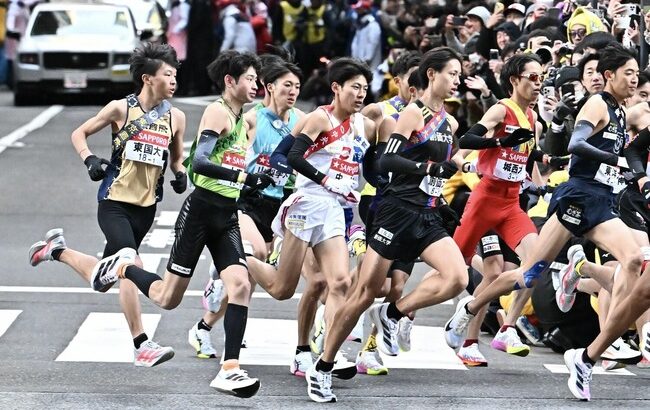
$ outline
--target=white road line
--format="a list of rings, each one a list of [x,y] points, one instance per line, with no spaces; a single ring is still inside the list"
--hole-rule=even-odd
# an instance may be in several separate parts
[[[624,368],[606,371],[600,366],[593,366],[593,374],[598,375],[602,375],[633,376],[637,376],[631,372]],[[544,367],[548,370],[553,373],[560,374],[567,374],[570,372],[564,364],[544,364]]]
[[[78,362],[133,362],[133,344],[126,319],[122,313],[109,313],[91,312],[79,328],[77,333],[62,353],[57,357],[55,361]],[[142,321],[145,333],[152,339],[160,320],[161,314],[142,314]]]
[[[44,126],[47,122],[62,111],[64,107],[61,105],[53,105],[34,118],[28,123],[22,126],[4,137],[0,138],[0,154],[8,147],[12,145],[33,131]]]
[[[11,325],[16,319],[23,310],[0,310],[0,338],[4,334]]]

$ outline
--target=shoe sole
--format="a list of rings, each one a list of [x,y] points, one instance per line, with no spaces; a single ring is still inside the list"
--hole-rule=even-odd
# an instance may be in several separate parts
[[[34,255],[42,250],[48,244],[44,241],[38,241],[31,246],[29,250],[29,261],[30,265],[35,267],[45,260],[40,260],[36,262],[34,262]]]
[[[249,386],[239,388],[231,389],[233,390],[228,389],[224,389],[217,387],[211,386],[220,392],[226,394],[234,396],[240,398],[249,398],[255,395],[258,391],[260,387],[260,383],[258,379],[256,382]]]
[[[508,354],[517,356],[522,357],[526,357],[530,352],[530,348],[525,347],[515,348],[509,348],[502,342],[493,340],[489,345],[496,350],[504,352]]]
[[[341,369],[333,369],[332,372],[332,377],[334,377],[343,380],[347,380],[352,378],[356,376],[357,372],[357,370],[356,365],[354,366],[350,366],[349,368]]]
[[[154,367],[172,359],[176,353],[172,350],[171,350],[162,355],[157,361],[150,363],[152,364],[139,362],[134,363],[135,367],[148,367],[146,368]]]
[[[464,359],[463,359],[459,357],[463,363],[465,365],[469,367],[488,367],[488,363],[486,362],[476,362]]]
[[[371,321],[374,325],[377,331],[376,340],[377,346],[381,353],[390,356],[397,356],[397,353],[391,352],[385,344],[384,340],[384,336],[383,325],[379,316],[379,311],[381,307],[377,308],[373,308],[368,311],[368,315]]]
[[[601,354],[601,359],[604,360],[612,361],[625,364],[626,365],[635,365],[641,361],[642,360],[642,356],[640,352],[639,351],[639,355],[634,357],[624,358],[617,358],[609,357],[602,355]]]
[[[388,369],[384,369],[376,370],[366,368],[365,366],[357,365],[356,367],[358,375],[359,374],[366,374],[371,376],[388,375]]]

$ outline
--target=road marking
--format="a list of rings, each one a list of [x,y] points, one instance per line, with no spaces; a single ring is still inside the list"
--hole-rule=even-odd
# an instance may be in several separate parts
[[[133,362],[133,343],[126,319],[122,313],[109,313],[91,312],[79,328],[77,333],[62,353],[57,357],[55,361],[78,362]],[[145,333],[152,339],[160,320],[161,314],[142,314],[142,322]]]
[[[174,229],[154,229],[147,233],[141,244],[152,248],[163,249],[173,244],[175,237],[175,233]]]
[[[62,111],[64,107],[61,105],[53,105],[34,118],[28,123],[22,126],[4,137],[0,138],[0,153],[7,149],[6,148],[15,144],[21,139],[33,131],[44,126],[47,122]]]
[[[295,348],[297,340],[297,321],[293,320],[266,319],[248,318],[245,336],[248,348],[240,350],[240,363],[247,365],[289,366],[295,354]],[[436,369],[467,370],[453,350],[445,345],[443,327],[436,327],[414,326],[412,332],[412,350],[395,357],[381,356],[389,369],[397,368],[412,369]]]
[[[11,325],[16,319],[23,310],[0,310],[0,338],[4,334]]]
[[[612,370],[605,370],[600,366],[594,366],[592,374],[599,375],[612,375],[623,376],[637,376],[633,373],[624,368]],[[569,374],[568,368],[563,364],[544,364],[544,367],[548,370],[553,373],[560,374]]]
[[[178,216],[179,211],[161,211],[159,215],[155,219],[157,226],[163,226],[174,227]]]

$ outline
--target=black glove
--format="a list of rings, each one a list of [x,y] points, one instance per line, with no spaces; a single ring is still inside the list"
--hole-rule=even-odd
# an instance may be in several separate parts
[[[454,162],[448,161],[437,163],[431,165],[428,174],[431,176],[437,177],[443,179],[449,179],[458,172],[458,169]]]
[[[460,219],[458,215],[447,203],[442,197],[437,198],[437,203],[436,207],[443,221],[446,230],[449,235],[453,235],[454,232],[457,227],[460,226]]]
[[[175,180],[170,181],[170,184],[175,192],[179,194],[180,194],[186,191],[187,187],[187,175],[184,171],[179,171],[175,173]]]
[[[646,181],[643,185],[641,189],[641,194],[643,195],[644,199],[644,203],[646,207],[650,208],[650,181]]]
[[[576,103],[574,94],[565,94],[558,103],[556,107],[555,116],[557,118],[561,121],[565,119],[566,117],[575,115],[576,107]]]
[[[256,173],[252,174],[247,174],[244,184],[249,187],[253,188],[256,190],[262,190],[271,185],[275,186],[276,185],[272,177],[265,173]]]
[[[102,165],[110,165],[110,162],[105,159],[96,157],[95,155],[90,155],[84,160],[84,164],[86,165],[89,175],[92,181],[99,181],[106,177],[106,173]]]
[[[550,165],[554,168],[558,169],[567,166],[569,162],[570,158],[569,156],[564,157],[552,156],[551,156],[549,160],[549,165]]]
[[[533,131],[523,128],[518,128],[509,135],[500,139],[501,146],[506,147],[513,147],[519,145],[528,141],[534,137]]]

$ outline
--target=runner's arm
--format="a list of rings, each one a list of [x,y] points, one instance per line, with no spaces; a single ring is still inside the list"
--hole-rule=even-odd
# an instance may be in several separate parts
[[[410,160],[399,155],[403,150],[408,140],[405,135],[410,135],[417,127],[421,120],[421,115],[418,108],[411,109],[410,106],[403,111],[398,120],[394,131],[391,135],[388,141],[384,152],[379,161],[380,169],[382,173],[393,172],[404,174],[426,175],[430,164]]]
[[[593,135],[596,128],[603,120],[607,115],[607,107],[605,102],[600,98],[591,97],[585,104],[576,118],[576,124],[571,137],[568,148],[569,153],[577,155],[583,158],[614,166],[618,164],[619,157],[614,153],[603,151],[586,142]]]
[[[285,173],[289,174],[293,173],[293,168],[288,163],[287,157],[290,150],[293,145],[295,137],[291,134],[286,134],[270,156],[270,163],[271,167]],[[299,133],[302,129],[306,120],[306,116],[302,111],[295,109],[299,117],[298,121],[294,127],[293,133]]]
[[[287,156],[288,165],[292,167],[299,173],[310,179],[318,184],[322,184],[326,178],[325,174],[319,171],[304,158],[305,153],[313,144],[319,134],[326,128],[329,123],[328,119],[322,110],[317,110],[307,115],[301,133],[295,137],[293,144]]]
[[[500,104],[496,104],[487,111],[479,122],[470,128],[459,140],[459,148],[464,149],[480,149],[495,148],[500,145],[500,140],[496,138],[485,137],[489,130],[493,129],[504,120],[506,112],[505,107]]]
[[[89,119],[71,133],[71,140],[72,144],[83,161],[89,156],[94,154],[89,150],[86,139],[91,136],[112,123],[117,123],[125,117],[126,113],[119,108],[126,105],[123,100],[113,100],[103,108],[93,117]]]
[[[241,180],[240,183],[245,179],[246,174],[242,172],[229,169],[216,164],[210,160],[210,156],[213,152],[219,138],[227,135],[230,131],[230,122],[228,112],[222,107],[213,103],[207,107],[204,113],[200,124],[201,134],[199,135],[192,164],[192,168],[195,173],[209,177],[231,181],[235,182]]]
[[[640,180],[644,178],[647,180],[646,170],[643,165],[644,161],[648,158],[648,150],[650,147],[650,128],[645,128],[639,132],[636,138],[631,141],[624,151],[624,154],[627,160],[628,164],[636,179]]]
[[[181,171],[185,172],[185,169],[183,165],[183,144],[184,134],[186,127],[186,118],[184,113],[180,110],[176,108],[172,108],[171,114],[173,118],[173,122],[175,126],[172,142],[169,147],[170,157],[170,169],[175,173]]]

